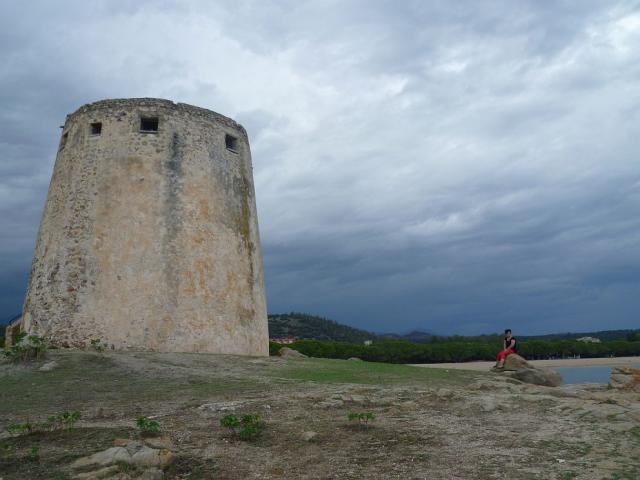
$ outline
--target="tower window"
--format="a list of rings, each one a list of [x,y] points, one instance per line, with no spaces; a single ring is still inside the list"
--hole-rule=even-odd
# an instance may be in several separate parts
[[[101,122],[97,122],[95,123],[91,123],[90,126],[91,134],[94,135],[100,135],[101,133],[102,128],[102,124]]]
[[[59,149],[61,150],[65,147],[68,137],[68,132],[65,132],[62,136],[61,138],[60,147]]]
[[[227,149],[233,152],[238,152],[238,139],[232,135],[226,134],[225,137],[225,145]]]
[[[140,132],[150,133],[154,132],[158,132],[159,121],[158,117],[141,117],[140,128]]]

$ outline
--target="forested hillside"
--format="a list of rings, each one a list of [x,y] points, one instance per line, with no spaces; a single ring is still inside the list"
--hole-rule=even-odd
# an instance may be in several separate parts
[[[375,339],[376,335],[366,331],[340,324],[334,321],[319,317],[302,313],[291,312],[291,313],[269,315],[269,334],[270,338],[293,336],[302,339],[311,339],[341,341],[355,343],[361,343],[367,340]]]

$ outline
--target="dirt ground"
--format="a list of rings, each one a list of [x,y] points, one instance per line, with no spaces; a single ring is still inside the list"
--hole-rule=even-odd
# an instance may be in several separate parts
[[[55,352],[48,355],[58,366],[50,371],[39,371],[40,364],[21,366],[5,363],[0,366],[0,479],[72,479],[70,464],[77,458],[111,447],[115,438],[138,438],[135,419],[142,415],[155,419],[176,444],[178,459],[165,473],[165,479],[501,479],[640,479],[640,395],[572,386],[549,388],[522,384],[490,373],[322,359],[255,358],[189,354]],[[253,441],[240,441],[220,426],[220,418],[231,413],[260,415],[266,424],[263,434]],[[82,416],[72,429],[13,435],[3,430],[13,424],[23,422],[42,423],[51,415],[78,410]],[[366,426],[358,426],[347,420],[350,412],[372,412],[376,418]],[[123,466],[119,479],[135,478],[138,473]]]

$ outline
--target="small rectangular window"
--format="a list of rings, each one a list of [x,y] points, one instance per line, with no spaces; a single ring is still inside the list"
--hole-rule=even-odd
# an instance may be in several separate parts
[[[234,152],[238,152],[238,139],[232,135],[226,134],[225,137],[225,145],[227,149]]]
[[[61,138],[60,147],[59,149],[61,150],[65,147],[68,137],[68,132],[65,132],[62,136]]]
[[[100,135],[101,133],[102,127],[102,123],[100,122],[90,123],[91,133],[93,135]]]
[[[140,131],[147,133],[154,132],[158,132],[159,121],[158,117],[142,117],[140,124]]]

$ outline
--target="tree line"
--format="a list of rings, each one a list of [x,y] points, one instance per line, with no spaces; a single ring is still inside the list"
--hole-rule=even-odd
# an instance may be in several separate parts
[[[311,357],[342,359],[355,357],[368,361],[391,363],[435,363],[475,361],[479,360],[492,361],[503,346],[501,342],[490,343],[478,342],[459,342],[453,341],[419,344],[398,340],[375,341],[370,345],[345,342],[310,340],[301,340],[287,346]],[[603,357],[636,356],[640,355],[640,341],[630,341],[624,340],[595,343],[582,342],[573,340],[532,340],[519,343],[518,353],[529,360],[577,357],[586,358]],[[270,353],[274,355],[284,346],[270,342]]]

